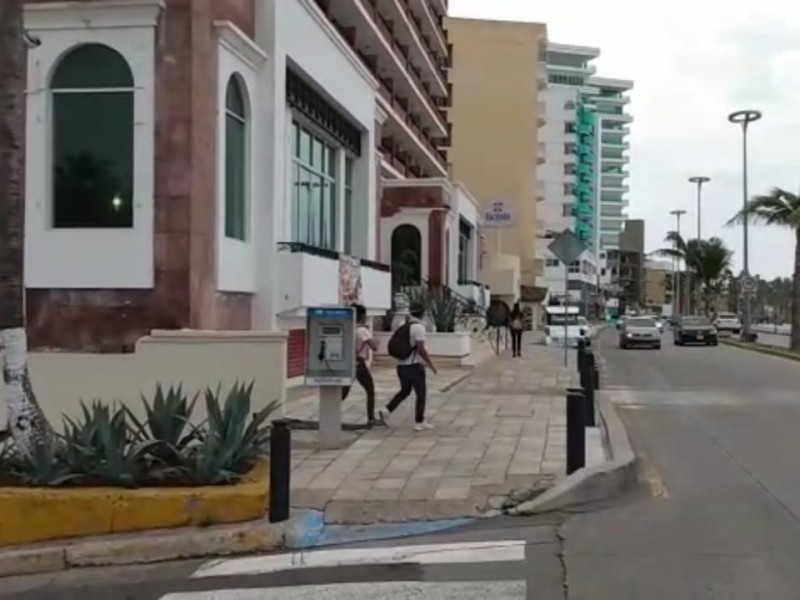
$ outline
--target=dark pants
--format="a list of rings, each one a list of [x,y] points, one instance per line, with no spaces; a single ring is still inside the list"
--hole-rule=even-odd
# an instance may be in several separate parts
[[[356,379],[366,392],[367,402],[367,418],[369,422],[375,420],[375,388],[374,381],[369,368],[365,360],[358,357],[356,364]],[[351,386],[342,387],[342,400],[344,401],[348,396],[351,390]]]
[[[397,368],[398,377],[400,382],[400,390],[392,399],[387,406],[387,410],[391,413],[409,396],[413,389],[416,397],[415,412],[415,423],[423,423],[425,419],[426,397],[426,373],[424,365],[420,364],[413,364],[411,365],[398,365]]]
[[[521,348],[523,331],[519,330],[511,329],[512,347],[512,356],[521,356]]]

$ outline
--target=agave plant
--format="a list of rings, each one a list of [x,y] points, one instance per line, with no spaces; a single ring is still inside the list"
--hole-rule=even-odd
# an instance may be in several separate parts
[[[191,442],[199,439],[199,430],[190,423],[199,393],[190,402],[181,385],[169,387],[165,394],[163,386],[159,382],[151,404],[144,395],[141,396],[145,411],[145,419],[143,424],[127,406],[126,409],[127,415],[135,427],[134,438],[140,441],[151,440],[158,442],[152,450],[153,457],[165,464],[173,466],[180,462],[180,454]]]
[[[56,487],[80,481],[84,478],[84,474],[74,472],[61,454],[61,448],[58,444],[42,445],[32,445],[32,453],[20,459],[20,463],[16,474],[22,483],[29,486]]]
[[[446,290],[442,288],[437,288],[428,292],[426,300],[426,311],[436,327],[437,332],[443,332],[447,333],[454,332],[459,314],[460,307],[456,298]]]
[[[246,385],[237,382],[228,393],[223,404],[220,400],[220,388],[215,392],[207,388],[204,395],[208,419],[200,444],[193,448],[189,456],[190,465],[187,472],[196,484],[214,484],[227,483],[235,479],[258,459],[266,453],[266,444],[269,437],[269,429],[266,423],[269,416],[278,406],[278,402],[269,403],[265,408],[251,416],[251,400],[254,383]]]

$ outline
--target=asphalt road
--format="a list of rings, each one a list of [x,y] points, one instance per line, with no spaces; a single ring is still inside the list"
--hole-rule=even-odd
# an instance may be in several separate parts
[[[245,571],[225,578],[189,579],[201,563],[197,561],[140,568],[77,571],[46,578],[2,580],[0,593],[33,600],[101,599],[180,600],[184,598],[330,600],[341,598],[415,598],[444,599],[455,598],[609,600],[753,600],[795,600],[800,597],[800,406],[800,367],[797,363],[730,347],[673,347],[667,334],[663,350],[619,350],[612,330],[597,342],[606,367],[604,389],[613,392],[641,463],[642,488],[634,494],[578,514],[487,520],[449,534],[409,540],[402,544],[461,543],[492,540],[521,540],[525,554],[515,561],[473,562],[467,557],[452,564],[403,564],[307,569],[261,574]],[[214,595],[200,595],[203,590],[218,590]],[[391,541],[366,546],[393,546]]]

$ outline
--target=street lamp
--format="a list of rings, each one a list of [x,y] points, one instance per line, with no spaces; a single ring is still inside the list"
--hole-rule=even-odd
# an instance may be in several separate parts
[[[747,207],[748,201],[748,170],[747,137],[748,127],[750,123],[760,120],[762,116],[762,112],[755,110],[742,110],[731,113],[727,119],[732,123],[741,125],[743,144],[743,216],[743,281],[748,281],[750,277],[749,270],[749,240]],[[749,293],[745,293],[743,300],[743,309],[742,338],[746,341],[750,341],[751,317],[751,297]]]
[[[701,240],[701,211],[702,189],[703,185],[711,181],[710,177],[702,176],[696,176],[688,178],[690,183],[696,184],[697,188],[697,239]]]
[[[673,268],[673,312],[677,315],[681,315],[681,306],[680,281],[679,273],[680,271],[680,258],[676,255],[675,260],[678,269]],[[681,233],[681,228],[680,224],[682,215],[686,214],[686,210],[677,209],[670,212],[670,214],[676,217],[676,232],[680,238]],[[677,300],[677,311],[676,308],[676,298]]]

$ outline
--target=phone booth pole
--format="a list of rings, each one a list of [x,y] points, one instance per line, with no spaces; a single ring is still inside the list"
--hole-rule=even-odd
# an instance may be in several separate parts
[[[337,449],[341,446],[342,402],[342,387],[351,385],[355,376],[355,312],[353,308],[330,307],[308,308],[306,328],[306,385],[319,387],[320,404],[319,413],[319,444],[322,449]]]

